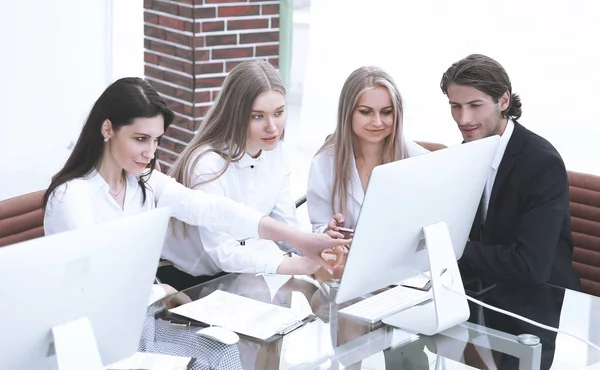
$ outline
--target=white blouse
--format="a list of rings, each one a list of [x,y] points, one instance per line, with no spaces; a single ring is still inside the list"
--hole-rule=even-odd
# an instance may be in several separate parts
[[[109,194],[110,187],[98,172],[94,170],[87,176],[69,181],[56,188],[50,197],[44,215],[44,229],[46,236],[57,233],[124,217],[165,205],[172,208],[174,217],[191,224],[202,225],[209,229],[231,234],[238,238],[258,237],[258,225],[264,214],[226,198],[207,194],[200,191],[192,191],[159,171],[153,171],[147,181],[146,200],[142,205],[142,191],[136,176],[128,175],[123,210]]]
[[[240,239],[219,231],[201,226],[196,228],[186,224],[186,238],[181,223],[176,223],[174,230],[169,228],[162,256],[170,261],[179,269],[193,276],[213,275],[223,271],[249,273],[275,273],[284,258],[284,253],[274,242],[255,238],[247,240],[241,246]],[[246,154],[238,161],[231,164],[219,179],[203,184],[193,188],[208,193],[221,195],[243,204],[286,224],[297,227],[295,203],[290,194],[290,167],[283,143],[279,143],[273,151],[262,151],[259,157],[253,158]],[[191,177],[197,181],[211,179],[222,169],[226,162],[221,156],[213,152],[208,152],[200,158],[196,165],[191,171]],[[199,155],[207,150],[201,147],[195,154]]]
[[[310,221],[313,228],[313,232],[323,232],[334,215],[331,198],[333,190],[334,174],[334,147],[326,149],[315,156],[312,161],[308,179],[307,192],[307,205]],[[344,226],[350,228],[355,228],[364,197],[364,193],[355,161],[354,156],[352,156],[352,170],[348,188],[348,195],[346,205],[346,214],[344,214]],[[412,157],[427,153],[430,151],[415,143],[407,140],[407,147],[408,157]]]

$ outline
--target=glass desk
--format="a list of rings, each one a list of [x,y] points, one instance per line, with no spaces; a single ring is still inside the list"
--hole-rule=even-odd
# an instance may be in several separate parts
[[[380,324],[368,325],[338,314],[338,310],[359,299],[337,306],[331,298],[335,291],[306,277],[298,276],[256,276],[248,274],[229,274],[165,298],[148,309],[158,311],[155,315],[157,321],[165,322],[161,317],[167,309],[187,300],[197,300],[218,289],[250,298],[315,314],[317,319],[272,342],[267,343],[242,337],[237,345],[241,367],[245,369],[468,369],[476,368],[495,369],[577,369],[583,368],[600,369],[600,352],[584,343],[564,334],[557,334],[471,304],[471,316],[470,321],[433,336],[416,335]],[[531,288],[507,288],[497,287],[479,298],[485,302],[547,325],[556,327],[600,345],[600,298],[548,285]],[[534,334],[534,342],[525,344],[520,334]],[[236,368],[213,365],[207,368]],[[232,355],[232,348],[228,348],[228,356]],[[194,332],[200,328],[190,327]]]

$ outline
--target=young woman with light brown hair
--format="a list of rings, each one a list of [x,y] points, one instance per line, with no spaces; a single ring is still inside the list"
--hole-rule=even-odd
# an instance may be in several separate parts
[[[286,120],[286,91],[280,76],[272,65],[263,60],[253,60],[240,63],[228,75],[216,100],[204,119],[195,136],[178,158],[169,174],[188,188],[201,190],[206,193],[221,195],[254,209],[295,228],[299,227],[295,214],[295,204],[290,194],[290,168],[282,141]],[[289,250],[291,246],[256,238],[243,241],[237,240],[225,233],[174,221],[166,240],[163,257],[173,262],[174,266],[160,269],[158,275],[162,281],[180,289],[202,282],[222,272],[297,274],[311,274],[317,271],[321,265],[313,259],[302,257],[287,257],[282,249]],[[345,248],[339,248],[338,253],[345,253]]]
[[[426,153],[426,149],[413,142],[405,140],[403,133],[403,101],[396,85],[391,76],[378,67],[364,66],[351,73],[343,85],[339,100],[337,125],[333,134],[328,137],[313,159],[309,175],[307,194],[307,204],[313,231],[329,233],[332,237],[339,235],[338,227],[355,228],[371,172],[378,165]]]

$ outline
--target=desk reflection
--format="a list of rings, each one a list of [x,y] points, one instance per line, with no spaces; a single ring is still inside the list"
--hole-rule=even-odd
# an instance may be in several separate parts
[[[565,290],[549,285],[524,286],[506,285],[499,285],[481,298],[482,301],[496,307],[558,329],[564,298]],[[469,321],[484,326],[514,335],[527,334],[532,334],[538,337],[542,345],[541,370],[549,369],[553,361],[556,345],[556,333],[543,329],[520,320],[470,303],[471,315]],[[499,369],[517,369],[519,361],[515,357],[494,352],[493,357]]]
[[[232,274],[187,290],[184,292],[193,300],[197,300],[219,289],[260,301],[294,309],[300,309],[292,306],[293,295],[297,300],[303,300],[307,310],[311,311],[317,318],[315,325],[320,325],[317,330],[323,331],[328,327],[329,334],[328,343],[320,343],[317,349],[316,358],[326,356],[328,352],[333,351],[338,347],[363,336],[376,328],[370,325],[366,325],[338,316],[338,306],[333,300],[335,290],[323,290],[316,282],[301,277],[265,276],[246,274],[234,275]],[[297,333],[293,332],[272,342],[268,343],[242,337],[238,343],[241,361],[244,369],[279,369],[282,358],[282,349],[284,341],[293,346],[289,350],[301,352],[305,350],[306,343],[297,346],[293,345],[293,338]],[[360,369],[360,360],[353,363],[342,363],[346,369]],[[297,306],[303,306],[301,301]]]
[[[260,301],[294,309],[317,316],[316,320],[270,343],[243,337],[238,344],[240,359],[244,369],[314,368],[324,365],[331,369],[360,369],[364,359],[382,351],[386,369],[434,369],[440,357],[480,369],[515,369],[519,367],[518,359],[489,349],[494,348],[473,340],[463,324],[452,329],[465,332],[432,336],[414,336],[409,333],[401,338],[403,331],[386,327],[381,324],[369,325],[338,314],[339,309],[358,301],[361,297],[338,306],[334,301],[336,289],[319,283],[305,277],[274,276],[257,276],[249,274],[232,274],[184,291],[191,300],[197,300],[219,289]],[[498,286],[481,298],[485,302],[550,326],[558,327],[565,291],[552,286],[518,287],[508,287]],[[517,335],[526,333],[538,336],[542,344],[541,369],[548,369],[552,363],[556,338],[555,334],[513,318],[471,305],[471,322],[503,332]],[[485,340],[489,334],[477,334],[477,340]]]

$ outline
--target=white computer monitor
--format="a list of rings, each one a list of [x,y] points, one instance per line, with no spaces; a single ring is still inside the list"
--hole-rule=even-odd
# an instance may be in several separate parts
[[[155,210],[76,230],[57,234],[0,248],[0,316],[3,320],[0,336],[0,369],[97,369],[101,364],[105,366],[133,355],[138,347],[152,285],[164,240],[171,211],[167,206]]]
[[[458,291],[464,292],[456,260],[462,256],[491,168],[491,164],[500,136],[494,136],[415,157],[378,166],[373,171],[369,182],[336,298],[338,304],[417,275],[431,271],[434,298],[432,303],[402,311],[383,320],[384,323],[423,334],[434,334],[459,322],[467,320],[469,312],[466,300],[441,287],[440,273],[445,270],[445,283],[451,282]]]

